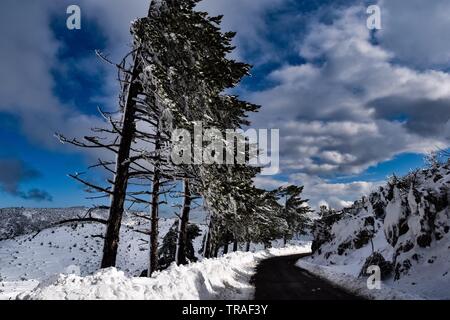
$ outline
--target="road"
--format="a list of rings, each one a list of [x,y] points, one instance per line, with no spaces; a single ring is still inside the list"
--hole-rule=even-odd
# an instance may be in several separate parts
[[[345,291],[313,275],[307,271],[299,268],[295,266],[296,261],[301,258],[308,256],[308,254],[296,255],[277,257],[264,260],[258,265],[256,273],[252,281],[256,288],[255,295],[255,300],[360,300],[361,298]]]

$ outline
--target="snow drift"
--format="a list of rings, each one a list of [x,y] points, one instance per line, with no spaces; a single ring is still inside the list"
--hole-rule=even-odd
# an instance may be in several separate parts
[[[254,293],[254,289],[250,282],[256,266],[259,261],[272,256],[293,254],[309,252],[310,246],[306,244],[302,246],[294,246],[281,249],[271,249],[255,253],[245,252],[232,253],[218,259],[206,259],[201,262],[195,263],[185,266],[172,265],[169,269],[157,273],[151,278],[135,278],[126,276],[122,271],[112,268],[99,271],[93,275],[82,277],[74,275],[61,275],[55,280],[43,282],[31,292],[19,295],[18,299],[46,299],[59,300],[63,299],[78,300],[194,300],[252,299]]]

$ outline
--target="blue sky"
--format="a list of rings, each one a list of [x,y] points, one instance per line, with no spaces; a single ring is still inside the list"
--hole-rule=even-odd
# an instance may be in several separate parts
[[[450,8],[449,2],[443,0],[424,5],[422,0],[402,1],[258,0],[205,0],[199,7],[213,14],[225,14],[223,28],[237,32],[235,57],[254,65],[252,77],[245,79],[237,91],[241,97],[262,105],[260,113],[252,117],[254,128],[280,128],[282,172],[279,176],[257,178],[258,185],[269,188],[288,182],[302,184],[313,205],[327,203],[335,207],[343,206],[380,184],[388,175],[395,173],[400,175],[423,165],[423,154],[435,148],[448,148],[450,85],[450,76],[447,72],[450,59],[449,21],[437,13]],[[5,58],[1,60],[0,117],[0,163],[4,169],[0,176],[0,207],[20,206],[31,207],[62,207],[94,204],[86,196],[81,186],[66,176],[70,173],[83,172],[95,159],[95,155],[61,145],[53,136],[55,131],[71,136],[83,136],[90,127],[100,123],[96,108],[115,109],[118,90],[114,70],[97,59],[93,51],[98,48],[117,60],[128,51],[130,40],[128,33],[129,23],[135,17],[145,15],[147,1],[104,0],[58,1],[4,0],[0,6],[1,29]],[[383,29],[374,34],[366,28],[366,6],[377,3],[382,11]],[[82,10],[82,30],[71,31],[67,29],[65,8],[75,2]],[[100,181],[102,176],[91,173],[90,178]]]

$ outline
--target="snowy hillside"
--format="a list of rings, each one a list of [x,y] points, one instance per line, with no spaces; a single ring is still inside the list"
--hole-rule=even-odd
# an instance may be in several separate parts
[[[83,207],[75,207],[71,208],[58,209],[20,208],[8,208],[0,209],[0,240],[9,239],[18,236],[41,230],[59,221],[67,219],[75,218],[79,215],[85,214],[88,209]]]
[[[6,240],[0,241],[0,299],[9,298],[17,293],[34,287],[41,281],[45,281],[60,273],[79,273],[83,275],[88,275],[98,270],[102,254],[103,240],[97,236],[104,233],[104,226],[97,224],[81,224],[76,227],[68,225],[45,229],[37,235],[33,233]],[[134,232],[131,228],[136,228],[142,230],[147,228],[141,219],[133,217],[125,217],[121,231],[121,239],[119,247],[118,268],[131,276],[137,276],[147,268],[149,252],[146,235]],[[160,219],[160,238],[164,237],[174,222],[174,219]],[[202,235],[195,239],[194,244],[196,251],[200,250],[205,226],[199,225]]]
[[[51,209],[39,220],[43,224],[29,224],[27,219],[22,232],[33,232],[10,239],[0,241],[0,299],[14,299],[20,294],[22,298],[39,299],[81,298],[86,299],[194,299],[249,298],[253,293],[253,289],[249,282],[258,261],[268,256],[308,252],[310,248],[309,242],[300,240],[292,242],[301,244],[295,247],[265,251],[262,244],[252,244],[250,253],[234,253],[222,258],[206,260],[189,266],[171,267],[167,270],[156,274],[152,279],[133,278],[139,276],[143,270],[147,269],[149,253],[148,236],[133,231],[133,229],[145,230],[148,226],[144,220],[128,214],[124,217],[120,241],[117,265],[117,269],[98,271],[102,252],[103,240],[97,236],[104,233],[104,225],[88,223],[77,225],[66,225],[47,228],[36,234],[36,228],[85,213],[85,209],[80,208],[58,215],[58,211]],[[206,229],[205,224],[198,224],[202,233],[194,241],[193,245],[198,258],[202,260],[199,254]],[[160,238],[162,239],[173,225],[175,219],[160,219]],[[47,209],[21,209],[18,220],[22,222],[26,211],[34,218]],[[284,245],[281,240],[273,243],[275,247]],[[97,215],[104,214],[98,211]]]
[[[316,223],[312,257],[300,262],[300,265],[314,272],[322,265],[322,273],[338,279],[340,273],[356,277],[365,272],[366,266],[376,264],[381,267],[384,287],[393,288],[427,298],[450,298],[450,212],[449,208],[450,184],[450,163],[442,164],[435,164],[426,169],[413,172],[401,179],[393,177],[385,187],[380,187],[378,191],[356,202],[353,206],[338,213],[330,213]],[[365,261],[371,256],[371,261]],[[365,281],[363,276],[359,281]]]

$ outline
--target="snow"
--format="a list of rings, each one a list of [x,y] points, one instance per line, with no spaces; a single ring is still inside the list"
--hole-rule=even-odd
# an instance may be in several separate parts
[[[0,240],[8,239],[40,230],[44,229],[57,222],[64,219],[70,219],[75,218],[79,215],[84,215],[88,209],[83,207],[75,207],[71,208],[57,209],[7,208],[0,209]]]
[[[448,204],[450,197],[450,162],[438,166],[413,172],[405,177],[392,181],[384,187],[357,202],[340,213],[340,218],[330,226],[330,237],[323,242],[311,256],[300,261],[298,265],[316,274],[352,290],[365,292],[366,296],[377,299],[394,299],[409,296],[427,299],[450,299],[450,232],[450,212]],[[359,276],[365,261],[373,252],[377,252],[394,265],[392,275],[382,280],[383,291],[367,291],[366,278]]]
[[[190,298],[203,299],[224,297],[247,298],[252,295],[253,289],[248,283],[257,261],[269,256],[309,251],[309,239],[304,237],[294,240],[301,245],[293,248],[263,250],[263,244],[252,244],[250,253],[234,253],[222,258],[209,260],[188,266],[173,266],[168,270],[158,273],[151,279],[137,278],[148,266],[149,247],[147,243],[147,236],[135,232],[131,229],[145,230],[148,226],[146,221],[130,215],[124,217],[121,232],[117,265],[117,269],[98,270],[100,264],[103,242],[101,238],[91,236],[104,234],[104,225],[87,223],[76,226],[66,225],[44,229],[39,234],[31,233],[38,228],[47,226],[57,221],[85,213],[85,208],[71,208],[66,212],[61,209],[24,209],[4,210],[3,214],[18,212],[22,228],[4,228],[15,234],[23,232],[29,233],[14,238],[0,241],[0,300],[14,299],[18,296],[23,298],[31,292],[30,297],[37,298],[38,294],[50,295],[45,287],[53,284],[62,290],[56,289],[55,298],[82,298],[82,293],[77,297],[74,285],[87,286],[90,282],[96,290],[88,295],[84,299],[106,299],[113,296],[114,299],[133,299],[138,297],[148,299],[186,299]],[[202,235],[196,238],[193,243],[197,258],[201,261],[200,251],[206,228],[206,224],[198,222]],[[174,224],[175,219],[160,219],[160,241]],[[275,247],[282,247],[282,240],[271,243]],[[22,218],[31,214],[33,220],[29,221]],[[13,220],[8,219],[8,225],[17,225]],[[238,249],[245,250],[245,244],[241,244]],[[115,284],[120,286],[111,289]],[[97,286],[92,283],[103,284]],[[130,293],[123,292],[129,289]]]
[[[82,275],[90,274],[98,269],[100,263],[103,244],[102,238],[93,238],[92,235],[99,235],[104,233],[104,226],[97,224],[85,224],[75,228],[68,226],[46,229],[36,236],[28,235],[6,240],[0,242],[0,278],[4,281],[33,280],[43,280],[56,273],[63,273],[71,265],[79,267]],[[139,234],[124,226],[121,230],[121,240],[119,246],[118,267],[128,274],[134,275],[139,274],[146,268],[148,257],[148,245],[142,240],[149,240],[143,235]],[[173,224],[174,219],[160,219],[160,233],[162,238]],[[201,247],[201,236],[194,241],[197,248]]]
[[[21,293],[30,291],[37,287],[39,285],[39,281],[35,280],[29,280],[25,281],[14,281],[0,282],[0,300],[11,300],[16,298]]]
[[[36,288],[30,292],[18,294],[18,299],[85,300],[225,300],[241,300],[253,298],[254,289],[250,282],[256,266],[260,260],[275,256],[305,253],[310,251],[310,243],[278,249],[270,249],[254,253],[250,252],[235,252],[216,259],[206,259],[201,262],[193,263],[186,266],[180,266],[172,265],[169,269],[157,273],[151,278],[135,278],[127,276],[124,272],[113,268],[101,270],[90,276],[82,277],[75,275],[60,275],[56,280],[43,282]]]
[[[386,285],[382,283],[380,290],[376,289],[370,290],[367,286],[367,280],[365,279],[355,277],[352,271],[352,266],[325,266],[308,262],[308,261],[301,259],[295,265],[306,270],[315,275],[361,297],[374,300],[421,300],[425,298],[408,293]]]
[[[104,234],[104,226],[97,224],[81,224],[76,227],[68,225],[45,229],[38,234],[29,234],[6,240],[0,241],[0,299],[8,299],[13,298],[20,292],[31,290],[41,282],[54,278],[55,274],[67,274],[77,270],[82,276],[91,274],[98,270],[100,264],[103,245],[103,239],[91,236]],[[125,217],[121,232],[117,265],[127,276],[138,276],[143,270],[147,269],[149,253],[149,246],[146,242],[147,236],[134,232],[131,228],[142,230],[146,228],[146,224],[139,225],[139,219],[132,217]],[[160,219],[160,238],[164,237],[174,222],[174,219]],[[202,234],[194,240],[194,247],[196,251],[200,250],[203,236],[207,226],[199,224]]]

